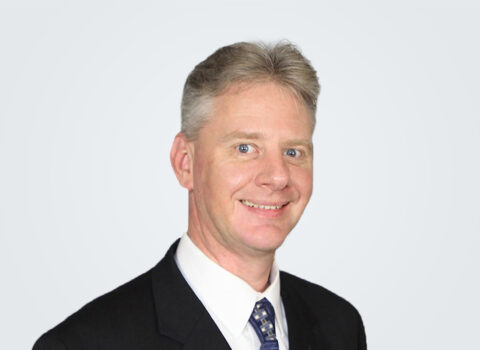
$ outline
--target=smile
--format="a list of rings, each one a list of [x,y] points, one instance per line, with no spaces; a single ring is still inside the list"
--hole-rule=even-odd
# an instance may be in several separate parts
[[[288,202],[283,204],[277,205],[267,205],[254,203],[247,200],[241,200],[242,203],[247,206],[253,208],[255,208],[267,210],[276,210],[280,209],[287,204],[288,204]]]

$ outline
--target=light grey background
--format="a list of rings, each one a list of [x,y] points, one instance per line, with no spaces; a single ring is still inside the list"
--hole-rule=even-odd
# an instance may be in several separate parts
[[[87,302],[152,267],[164,254],[169,245],[186,230],[187,196],[174,177],[168,158],[171,142],[179,127],[179,103],[184,80],[192,67],[218,47],[237,41],[288,39],[299,45],[318,71],[322,86],[315,139],[315,192],[303,218],[278,253],[279,265],[286,270],[325,286],[350,300],[362,312],[370,349],[479,349],[480,182],[480,129],[479,8],[475,1],[192,1],[173,4],[161,1],[30,1],[0,1],[0,349],[29,349],[38,336]]]

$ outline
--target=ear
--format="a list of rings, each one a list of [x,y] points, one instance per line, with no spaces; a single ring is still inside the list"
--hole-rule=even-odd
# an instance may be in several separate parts
[[[192,172],[193,158],[193,151],[191,147],[191,142],[186,139],[185,135],[180,131],[175,137],[172,146],[170,154],[170,159],[172,167],[178,180],[180,185],[188,189],[189,191],[193,189],[193,176]]]

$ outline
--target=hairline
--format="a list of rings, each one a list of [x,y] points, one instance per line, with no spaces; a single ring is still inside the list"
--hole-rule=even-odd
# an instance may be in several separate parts
[[[205,110],[203,115],[197,117],[199,124],[193,133],[190,135],[183,130],[182,131],[189,141],[194,141],[197,139],[200,132],[213,116],[214,108],[214,100],[230,93],[236,94],[249,89],[256,85],[260,85],[269,83],[273,83],[289,92],[296,100],[297,102],[301,103],[306,110],[307,110],[312,127],[312,133],[314,132],[316,121],[315,112],[298,92],[298,91],[288,84],[272,76],[265,74],[265,78],[257,77],[253,77],[250,79],[234,79],[229,82],[218,92],[214,94],[211,93],[200,96],[203,101],[199,104]]]

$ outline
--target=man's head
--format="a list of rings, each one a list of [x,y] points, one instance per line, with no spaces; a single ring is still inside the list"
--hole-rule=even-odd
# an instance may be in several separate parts
[[[232,254],[237,256],[271,254],[278,248],[298,221],[310,197],[312,188],[313,148],[311,140],[314,126],[316,103],[319,87],[316,73],[305,58],[290,44],[267,46],[262,44],[240,43],[220,49],[197,66],[187,79],[182,104],[182,130],[175,139],[171,154],[172,164],[180,184],[189,190],[189,236],[217,259],[219,254]]]
[[[195,139],[200,129],[211,115],[212,103],[213,98],[222,94],[230,86],[235,83],[274,82],[285,87],[298,97],[309,111],[314,125],[317,99],[320,87],[316,73],[310,63],[299,51],[295,46],[286,42],[281,42],[274,45],[259,43],[240,42],[220,48],[202,62],[198,64],[188,77],[184,86],[181,108],[182,123],[181,128],[182,133],[190,140]]]

